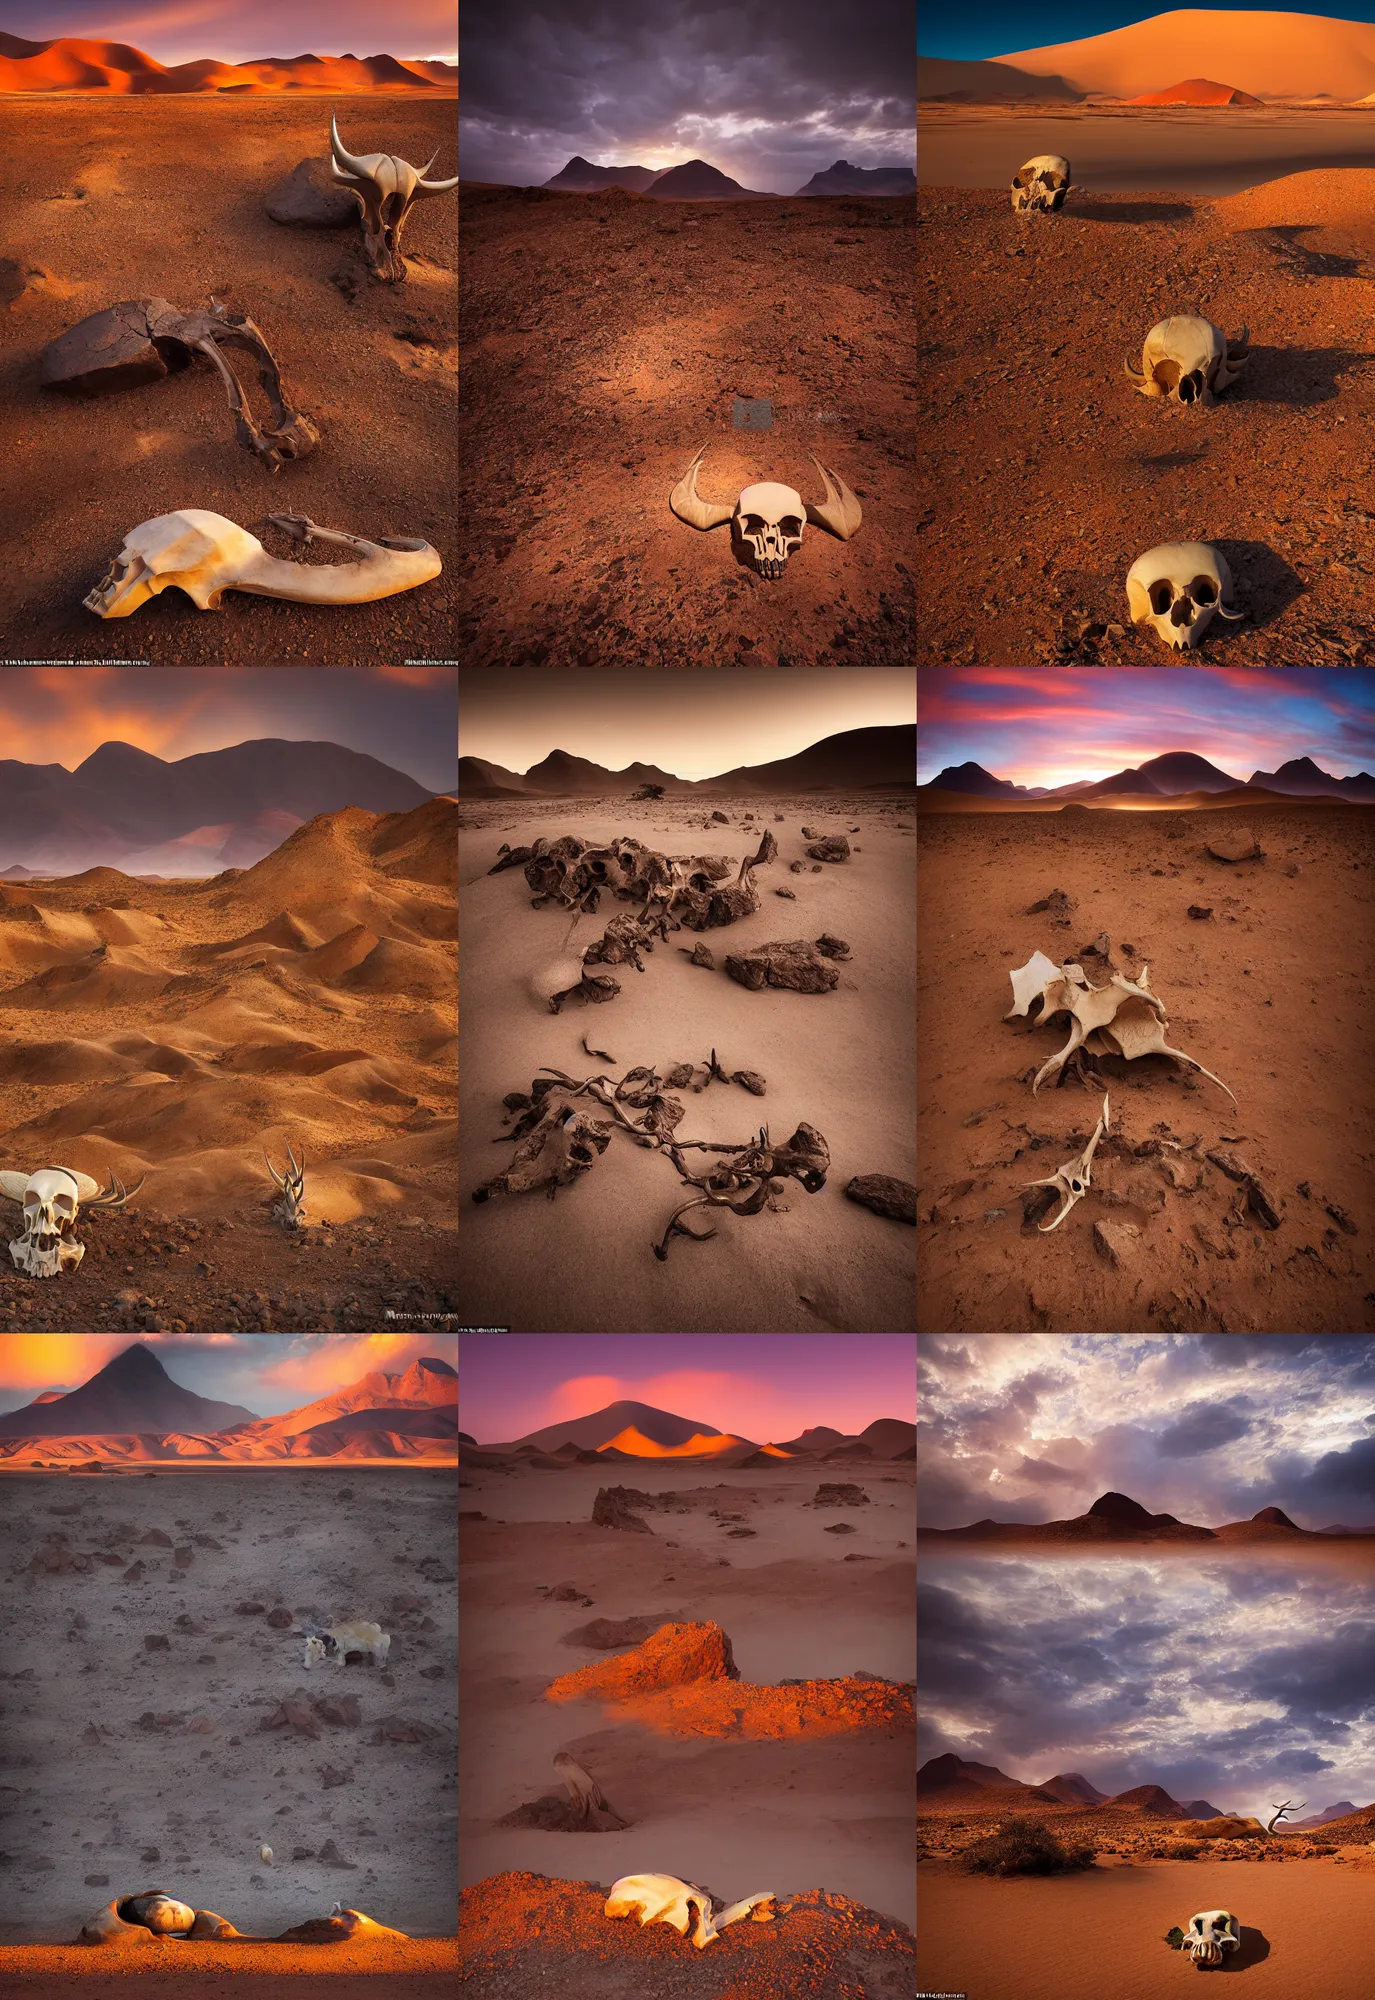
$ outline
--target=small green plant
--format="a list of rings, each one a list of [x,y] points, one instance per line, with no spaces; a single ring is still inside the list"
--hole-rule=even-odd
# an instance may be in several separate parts
[[[1164,1940],[1173,1950],[1178,1951],[1183,1949],[1185,1940],[1183,1930],[1178,1926],[1174,1926],[1165,1936]]]
[[[1067,1844],[1040,1822],[1027,1818],[1014,1818],[1003,1821],[995,1832],[971,1843],[963,1852],[963,1863],[967,1871],[1001,1876],[1050,1874],[1092,1868],[1096,1860],[1093,1847]]]

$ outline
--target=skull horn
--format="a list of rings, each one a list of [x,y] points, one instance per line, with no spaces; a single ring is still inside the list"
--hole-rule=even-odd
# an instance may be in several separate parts
[[[365,182],[371,180],[372,176],[365,162],[347,153],[337,132],[337,116],[332,116],[331,125],[331,144],[333,156],[337,167]]]
[[[110,1185],[84,1201],[83,1205],[87,1210],[120,1208],[139,1191],[144,1183],[146,1175],[140,1177],[133,1187],[126,1189],[118,1176],[112,1173]]]
[[[815,525],[824,527],[840,539],[849,541],[858,530],[862,521],[862,511],[858,500],[841,476],[832,472],[813,455],[809,454],[821,475],[826,487],[826,501],[818,505],[807,503],[807,518]]]
[[[708,530],[732,518],[735,508],[728,504],[711,502],[698,495],[696,488],[697,469],[707,447],[704,443],[670,495],[670,509],[684,522],[701,530]]]
[[[433,158],[418,178],[414,192],[415,197],[432,195],[455,190],[460,185],[460,175],[438,182],[429,182],[424,177],[433,163]]]

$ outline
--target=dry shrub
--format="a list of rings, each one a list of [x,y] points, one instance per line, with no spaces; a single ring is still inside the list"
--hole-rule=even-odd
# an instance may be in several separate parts
[[[1001,1876],[1050,1874],[1086,1869],[1095,1865],[1094,1848],[1082,1845],[1069,1846],[1039,1821],[1027,1818],[1012,1818],[1001,1823],[996,1832],[977,1840],[964,1850],[963,1863],[967,1871]]]

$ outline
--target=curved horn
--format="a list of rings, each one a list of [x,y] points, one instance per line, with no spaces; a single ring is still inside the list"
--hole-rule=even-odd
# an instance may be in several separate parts
[[[730,519],[736,510],[732,505],[707,501],[698,495],[696,488],[697,470],[707,448],[704,443],[670,495],[670,509],[684,522],[701,530],[708,530]]]
[[[433,163],[433,159],[423,170],[414,190],[415,196],[426,196],[454,190],[459,186],[461,176],[457,175],[439,182],[427,182],[424,177]]]
[[[279,1175],[275,1167],[264,1151],[263,1157],[275,1184],[280,1188],[285,1188],[286,1184],[285,1175]]]
[[[362,160],[348,154],[344,149],[337,131],[337,116],[332,114],[331,127],[331,144],[334,160],[340,168],[362,180],[366,181],[372,178],[369,170]]]
[[[110,1186],[82,1203],[89,1210],[122,1207],[144,1184],[146,1175],[140,1177],[133,1187],[126,1189],[118,1176],[112,1173]]]
[[[818,505],[806,503],[807,518],[815,525],[822,526],[841,539],[850,540],[862,523],[862,511],[858,500],[845,481],[826,467],[813,455],[809,454],[821,475],[826,487],[826,501]]]
[[[13,1170],[0,1171],[0,1195],[22,1207],[24,1193],[30,1176]]]
[[[1134,366],[1130,360],[1124,358],[1123,365],[1124,372],[1134,381],[1138,383],[1145,381],[1144,369]]]
[[[289,1144],[288,1154],[293,1174],[298,1184],[303,1182],[305,1160],[304,1147],[300,1164],[296,1162],[293,1149]]]

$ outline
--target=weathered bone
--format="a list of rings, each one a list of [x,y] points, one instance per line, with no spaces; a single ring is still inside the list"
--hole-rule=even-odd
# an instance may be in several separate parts
[[[306,1208],[304,1190],[304,1173],[305,1157],[304,1146],[300,1163],[296,1161],[293,1148],[288,1144],[288,1168],[279,1174],[269,1157],[264,1153],[265,1162],[274,1181],[282,1192],[270,1202],[270,1214],[292,1230],[306,1225]]]
[[[702,446],[670,494],[669,507],[681,520],[702,531],[729,521],[759,574],[775,581],[782,574],[788,558],[801,547],[805,522],[824,528],[839,539],[850,540],[862,524],[862,512],[858,499],[843,479],[810,453],[825,485],[826,499],[820,503],[805,502],[795,488],[774,481],[753,484],[742,490],[734,506],[706,500],[697,493],[696,478],[707,445]]]
[[[1226,1909],[1198,1913],[1192,1917],[1184,1936],[1183,1948],[1192,1954],[1196,1966],[1221,1966],[1223,1951],[1238,1949],[1241,1943],[1237,1921]]]
[[[439,575],[443,565],[437,552],[423,539],[380,538],[376,541],[320,527],[301,515],[270,515],[269,522],[306,544],[316,538],[360,551],[362,561],[328,567],[293,563],[270,556],[255,536],[220,514],[190,507],[143,522],[129,532],[102,582],[83,599],[86,608],[103,618],[125,618],[168,587],[180,587],[201,610],[219,610],[226,589],[304,603],[341,604],[371,602],[415,587]]]
[[[8,1244],[13,1264],[29,1276],[48,1278],[80,1266],[86,1246],[75,1238],[78,1208],[83,1203],[89,1211],[121,1208],[142,1186],[146,1175],[127,1190],[117,1175],[104,1190],[89,1175],[64,1168],[45,1168],[27,1176],[16,1171],[0,1171],[0,1194],[22,1208],[24,1215],[24,1232]]]
[[[612,1885],[603,1913],[610,1918],[638,1914],[642,1927],[653,1921],[664,1921],[686,1937],[695,1915],[696,1927],[691,1942],[700,1950],[716,1939],[721,1930],[747,1916],[753,1921],[774,1921],[776,1892],[759,1892],[726,1907],[713,1919],[711,1892],[666,1874],[647,1874],[622,1877]]]
[[[400,238],[409,213],[417,200],[457,189],[460,177],[432,183],[424,178],[438,156],[438,149],[420,170],[398,156],[378,154],[351,156],[344,148],[337,130],[337,119],[331,117],[331,165],[334,181],[353,190],[360,204],[364,254],[370,268],[377,277],[391,283],[406,281],[406,261],[400,250]]]
[[[1044,1024],[1058,1011],[1071,1015],[1071,1035],[1063,1048],[1045,1062],[1033,1081],[1033,1095],[1048,1076],[1060,1074],[1071,1055],[1082,1046],[1094,1054],[1116,1054],[1130,1060],[1141,1055],[1159,1053],[1191,1065],[1215,1082],[1236,1102],[1228,1087],[1194,1058],[1163,1040],[1167,1023],[1164,1004],[1150,988],[1149,967],[1144,965],[1137,981],[1115,972],[1108,987],[1090,987],[1081,966],[1073,964],[1060,968],[1038,950],[1024,966],[1010,971],[1015,1003],[1003,1019],[1025,1014],[1038,998],[1044,1002],[1038,1025]]]
[[[1091,1165],[1099,1140],[1109,1130],[1109,1098],[1105,1092],[1100,1118],[1086,1147],[1078,1158],[1047,1177],[1024,1184],[1025,1187],[1051,1186],[1056,1188],[1062,1197],[1062,1207],[1052,1223],[1038,1225],[1041,1234],[1059,1226],[1074,1205],[1091,1187]]]

